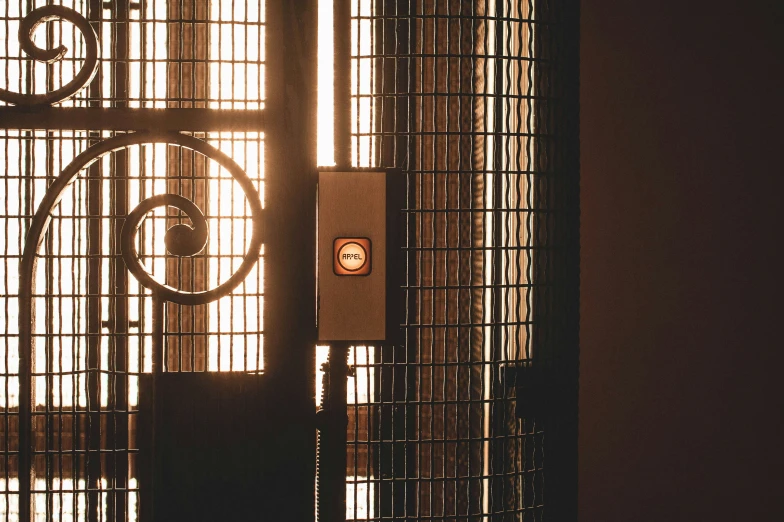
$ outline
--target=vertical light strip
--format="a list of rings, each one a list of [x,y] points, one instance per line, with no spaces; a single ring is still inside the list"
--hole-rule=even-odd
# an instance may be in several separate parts
[[[319,166],[335,166],[334,143],[334,129],[333,125],[334,113],[334,32],[333,25],[334,19],[333,14],[334,4],[333,0],[319,0],[318,9],[318,90],[317,141],[317,161]]]
[[[486,89],[485,96],[485,120],[486,138],[485,142],[486,202],[484,241],[485,239],[484,290],[482,307],[484,327],[483,344],[483,374],[482,378],[483,420],[483,429],[482,514],[490,514],[491,478],[491,417],[492,411],[491,406],[493,382],[493,330],[490,326],[493,322],[493,268],[495,263],[494,252],[494,214],[491,210],[495,208],[495,185],[496,181],[495,162],[495,138],[497,130],[495,126],[495,115],[497,88],[495,83],[497,62],[496,55],[496,35],[498,30],[495,16],[496,8],[496,0],[488,0],[486,4],[487,15],[486,42],[487,56],[485,74]]]
[[[374,119],[376,100],[374,94],[375,76],[373,51],[374,47],[373,20],[374,6],[373,0],[351,0],[351,30],[352,34],[351,43],[351,123],[352,145],[351,159],[353,167],[371,167],[376,165],[376,138],[374,134]]]
[[[486,212],[484,237],[485,241],[484,291],[483,306],[485,324],[497,324],[484,328],[484,364],[483,389],[484,411],[483,513],[490,513],[491,404],[494,363],[516,363],[531,357],[530,332],[524,327],[503,325],[512,316],[524,315],[529,320],[533,297],[529,289],[522,287],[531,283],[529,253],[526,247],[531,245],[533,231],[531,220],[533,203],[530,199],[529,180],[533,145],[530,139],[522,143],[524,133],[532,133],[530,117],[531,107],[533,61],[512,60],[516,57],[531,57],[533,49],[528,48],[532,30],[528,2],[506,2],[503,19],[497,16],[499,6],[496,0],[487,0],[487,38],[486,97],[489,101],[485,107],[487,132],[485,156],[487,210],[501,210],[502,222],[496,222],[495,212]],[[495,327],[499,329],[497,353],[493,353]],[[493,317],[495,306],[500,317]],[[500,50],[497,44],[503,42]]]

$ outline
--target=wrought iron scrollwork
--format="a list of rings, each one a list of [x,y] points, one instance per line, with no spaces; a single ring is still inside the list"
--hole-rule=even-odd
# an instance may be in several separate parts
[[[213,301],[229,293],[241,283],[258,260],[262,242],[261,222],[262,204],[254,183],[234,160],[213,146],[197,138],[179,133],[149,133],[145,132],[119,135],[99,143],[88,149],[75,158],[49,188],[33,219],[25,245],[20,274],[20,294],[22,313],[20,317],[20,327],[22,332],[31,328],[29,322],[21,317],[31,306],[32,287],[37,253],[42,242],[51,217],[51,213],[62,197],[65,190],[85,168],[108,153],[134,145],[160,143],[175,145],[190,149],[216,162],[228,171],[244,192],[251,210],[252,230],[248,249],[238,269],[224,282],[214,289],[198,292],[186,292],[156,281],[145,269],[139,258],[135,243],[136,233],[144,218],[154,208],[169,206],[181,209],[194,225],[176,224],[168,230],[164,239],[169,253],[178,256],[193,256],[203,249],[208,239],[208,231],[206,219],[200,209],[192,202],[177,194],[165,194],[154,196],[143,201],[128,214],[122,233],[121,242],[123,258],[129,270],[139,282],[163,300],[186,305],[202,304]]]
[[[194,225],[177,224],[168,229],[164,238],[168,252],[179,257],[189,257],[198,254],[205,246],[208,239],[207,221],[201,211],[192,201],[175,194],[156,195],[143,201],[129,213],[124,224],[121,237],[122,255],[128,269],[143,286],[153,291],[159,299],[185,305],[194,305],[208,303],[226,295],[244,280],[258,259],[261,246],[261,204],[253,183],[241,169],[227,156],[216,149],[210,150],[196,148],[202,146],[192,142],[188,145],[182,145],[197,151],[216,161],[229,171],[245,192],[251,207],[253,226],[250,247],[237,271],[216,288],[201,292],[187,292],[173,288],[156,280],[145,269],[136,250],[136,233],[146,215],[153,209],[168,206],[177,208],[187,215]],[[184,138],[209,146],[200,140],[177,133],[177,139]]]
[[[137,231],[144,219],[153,209],[168,206],[178,208],[188,217],[193,225],[177,224],[169,228],[164,238],[169,253],[178,256],[194,256],[204,248],[208,239],[207,219],[195,203],[177,194],[161,194],[144,200],[127,215],[121,234],[122,255],[129,271],[145,287],[153,291],[154,308],[160,309],[163,300],[185,305],[208,303],[228,294],[244,280],[259,259],[262,243],[262,205],[259,194],[253,181],[234,160],[213,146],[197,138],[179,133],[141,132],[118,135],[93,145],[75,158],[49,187],[33,218],[25,243],[20,269],[19,306],[20,376],[20,448],[20,470],[31,470],[31,431],[32,379],[34,309],[33,302],[36,262],[53,212],[68,188],[88,166],[111,152],[135,145],[162,143],[190,149],[216,162],[227,170],[243,191],[249,205],[252,224],[251,236],[244,258],[235,272],[225,281],[215,288],[200,292],[186,292],[158,282],[145,269],[136,248]],[[19,490],[24,508],[28,510],[31,491],[30,473],[21,471]]]
[[[84,88],[92,81],[98,71],[99,53],[98,38],[87,19],[72,9],[57,5],[47,5],[34,10],[22,19],[19,30],[19,39],[22,50],[34,60],[51,64],[61,60],[69,50],[66,46],[60,45],[51,49],[41,49],[33,42],[33,32],[43,23],[55,20],[62,20],[70,22],[77,28],[84,38],[86,53],[82,67],[72,80],[58,89],[44,94],[28,94],[12,92],[0,87],[0,100],[14,105],[27,106],[50,105],[67,100]]]

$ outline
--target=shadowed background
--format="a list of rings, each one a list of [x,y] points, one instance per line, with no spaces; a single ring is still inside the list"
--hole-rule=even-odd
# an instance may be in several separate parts
[[[632,2],[625,0],[586,0],[582,2],[581,93],[582,244],[581,263],[580,522],[784,520],[784,437],[782,306],[782,166],[782,35],[784,4],[775,1],[731,2],[726,1]]]

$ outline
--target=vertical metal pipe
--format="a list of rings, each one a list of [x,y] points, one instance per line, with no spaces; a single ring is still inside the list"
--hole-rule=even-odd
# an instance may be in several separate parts
[[[346,437],[348,421],[347,398],[348,359],[350,342],[333,342],[329,349],[329,359],[326,372],[324,400],[322,404],[322,417],[320,425],[318,484],[318,508],[319,522],[344,522],[346,518],[346,470],[347,454]]]
[[[351,45],[352,41],[351,22],[351,0],[333,0],[334,24],[334,128],[335,150],[335,161],[337,169],[348,169],[352,166],[351,139]]]

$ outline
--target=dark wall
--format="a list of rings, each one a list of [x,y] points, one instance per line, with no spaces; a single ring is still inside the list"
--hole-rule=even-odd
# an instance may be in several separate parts
[[[581,110],[582,242],[581,265],[580,522],[707,521],[784,521],[784,325],[782,303],[784,196],[783,82],[784,2],[584,0],[582,4]]]

